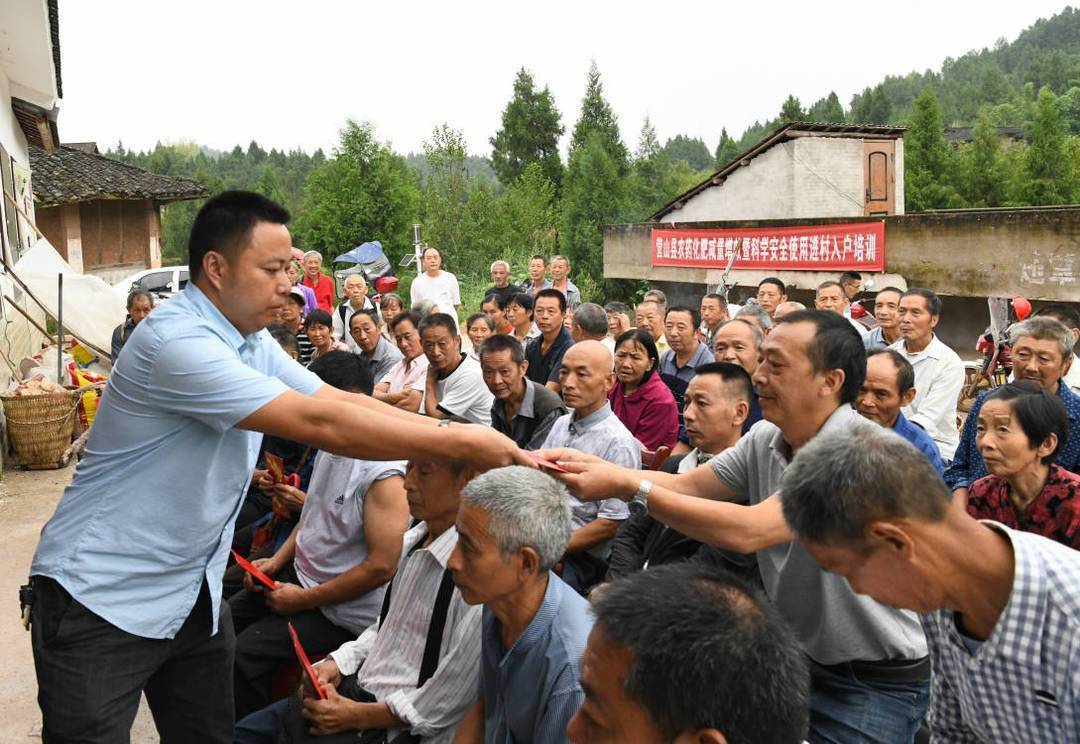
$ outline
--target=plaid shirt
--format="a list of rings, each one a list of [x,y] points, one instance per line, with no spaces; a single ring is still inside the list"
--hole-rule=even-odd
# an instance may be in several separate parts
[[[978,480],[970,486],[967,509],[969,513],[976,518],[994,520],[1010,528],[1038,534],[1075,549],[1080,549],[1080,477],[1056,464],[1051,464],[1048,479],[1040,494],[1019,515],[1009,496],[1010,488],[1008,482],[1003,478],[991,475]]]
[[[933,672],[929,718],[934,742],[1080,742],[1080,593],[1080,553],[1042,537],[988,523],[1011,540],[1015,561],[1013,587],[1008,603],[987,640],[970,652],[957,628],[953,610],[943,609],[920,616],[929,648]]]

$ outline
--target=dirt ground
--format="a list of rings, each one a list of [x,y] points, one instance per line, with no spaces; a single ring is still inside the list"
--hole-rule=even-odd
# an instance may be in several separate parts
[[[0,667],[0,700],[6,700],[6,712],[0,719],[0,742],[27,742],[40,741],[41,717],[36,701],[37,692],[29,634],[23,628],[19,619],[18,588],[25,581],[41,527],[51,515],[74,470],[74,465],[62,470],[36,471],[5,470],[0,481],[0,521],[5,527],[3,556],[10,570],[0,576],[0,648],[4,648],[4,662]],[[135,744],[155,744],[158,738],[144,700],[133,727],[131,741]]]

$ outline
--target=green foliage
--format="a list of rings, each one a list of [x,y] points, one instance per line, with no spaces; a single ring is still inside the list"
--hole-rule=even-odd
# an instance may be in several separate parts
[[[860,124],[883,125],[890,123],[893,113],[893,104],[882,83],[872,88],[865,89],[861,95],[856,95],[853,99],[851,107],[851,122]]]
[[[793,122],[805,121],[807,117],[798,98],[793,95],[789,95],[782,105],[779,118],[779,124],[785,124]]]
[[[819,100],[813,104],[807,112],[807,116],[810,121],[824,123],[838,123],[843,124],[845,121],[845,116],[843,108],[835,91],[832,91],[828,96]]]
[[[529,163],[540,163],[546,178],[558,186],[562,180],[563,168],[558,149],[559,139],[564,132],[559,113],[550,90],[545,86],[542,91],[536,92],[532,75],[524,68],[520,68],[514,83],[514,96],[503,110],[501,127],[489,141],[493,149],[491,158],[492,166],[503,184],[511,184],[519,178]]]
[[[701,139],[680,134],[668,140],[664,147],[664,151],[672,162],[680,161],[684,162],[691,168],[695,170],[702,170],[710,168],[713,163],[713,157],[708,148]]]
[[[508,247],[504,258],[511,262],[511,270],[521,270],[527,267],[528,258],[536,254],[549,256],[556,252],[558,227],[558,208],[555,185],[545,174],[542,164],[533,162],[527,165],[521,176],[507,190],[504,201]]]
[[[961,178],[960,190],[963,198],[968,205],[975,207],[989,207],[1004,204],[1007,186],[1002,143],[992,119],[989,107],[986,107],[980,115],[973,132],[973,139],[971,144],[961,150],[958,157],[960,165],[959,171]]]
[[[715,167],[718,169],[730,162],[740,155],[742,151],[736,141],[730,137],[726,128],[723,128],[721,134],[715,153]]]
[[[598,68],[593,60],[587,75],[586,93],[582,101],[580,116],[574,128],[570,145],[571,157],[575,151],[584,147],[594,134],[598,137],[620,177],[625,175],[628,169],[628,152],[621,139],[616,116],[604,96]]]
[[[1060,101],[1048,86],[1043,86],[1039,92],[1035,105],[1034,114],[1029,136],[1030,143],[1025,153],[1024,164],[1027,181],[1021,195],[1027,203],[1048,205],[1068,203],[1072,200],[1075,182],[1076,161],[1068,159],[1069,149],[1063,125]]]
[[[951,208],[961,206],[961,199],[951,184],[954,167],[954,156],[944,139],[940,108],[934,90],[928,87],[916,100],[911,126],[904,136],[905,168],[905,202],[907,211],[920,211],[937,208]]]
[[[365,241],[379,239],[387,250],[411,243],[411,227],[420,204],[416,175],[390,147],[376,140],[372,125],[348,120],[332,157],[317,167],[309,174],[304,191],[303,209],[293,226],[298,242],[306,248],[318,250],[328,257],[345,251]]]

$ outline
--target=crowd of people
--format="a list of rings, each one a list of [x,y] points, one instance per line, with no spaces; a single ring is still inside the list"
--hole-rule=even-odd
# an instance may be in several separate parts
[[[584,302],[566,256],[534,256],[518,284],[507,261],[495,261],[479,308],[462,308],[458,284],[435,247],[427,247],[407,304],[397,293],[370,299],[363,275],[349,276],[339,303],[314,251],[294,263],[285,210],[257,195],[233,191],[207,202],[193,226],[189,288],[152,313],[137,302],[83,462],[42,538],[32,569],[34,647],[46,741],[110,741],[129,726],[143,690],[165,739],[209,741],[522,742],[856,742],[1078,740],[1080,580],[1080,399],[1073,387],[1080,318],[1070,306],[1050,305],[1009,329],[1015,380],[983,392],[958,423],[964,363],[934,332],[945,308],[931,289],[886,287],[857,305],[862,279],[850,272],[818,286],[812,310],[789,299],[783,280],[766,277],[741,307],[711,292],[692,304],[675,304],[655,288],[637,301]],[[291,631],[316,663],[299,690]],[[227,558],[230,547],[270,578],[270,588]],[[154,475],[133,484],[124,473],[145,465]]]

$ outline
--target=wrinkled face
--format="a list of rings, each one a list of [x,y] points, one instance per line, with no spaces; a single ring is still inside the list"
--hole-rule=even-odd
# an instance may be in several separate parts
[[[763,417],[783,429],[786,421],[794,421],[806,411],[808,393],[823,382],[823,374],[815,373],[807,349],[816,332],[815,324],[808,322],[786,322],[777,326],[762,344],[760,362],[753,376],[753,381],[757,388]]]
[[[311,323],[305,326],[305,331],[313,347],[321,353],[329,350],[333,342],[331,327],[317,323]]]
[[[299,280],[299,269],[294,261],[290,261],[287,265],[286,270],[289,279],[290,285],[296,285]]]
[[[615,365],[615,372],[617,379],[625,385],[635,385],[639,383],[646,372],[652,367],[653,362],[645,348],[632,339],[623,342],[617,347],[614,355]]]
[[[726,324],[718,330],[714,338],[714,354],[717,361],[733,363],[739,365],[752,376],[758,365],[759,354],[756,345],[756,338],[752,330],[746,323],[738,322],[732,322]]]
[[[357,312],[350,319],[350,334],[363,352],[369,354],[373,353],[381,338],[381,329],[366,312]]]
[[[665,334],[670,348],[677,352],[692,351],[696,346],[697,342],[696,331],[691,314],[686,312],[668,312],[665,321]]]
[[[521,395],[524,391],[524,383],[527,367],[527,362],[519,364],[514,361],[509,349],[484,353],[481,357],[481,365],[484,381],[489,390],[496,399],[506,400],[515,395]]]
[[[887,291],[878,293],[875,299],[874,310],[874,317],[882,328],[890,330],[896,328],[898,320],[898,313],[900,298],[898,293],[890,291]]]
[[[723,445],[722,437],[730,434],[737,412],[739,401],[734,384],[726,382],[717,374],[695,375],[686,388],[684,416],[687,434],[691,445],[709,453],[717,453]]]
[[[432,461],[409,461],[404,482],[404,486],[411,516],[418,520],[430,521],[451,518],[455,515],[460,504],[460,490],[463,485],[463,476],[454,472],[450,464]]]
[[[130,307],[128,307],[128,313],[134,325],[136,325],[148,316],[153,308],[151,298],[145,295],[140,295],[134,299]]]
[[[392,299],[380,304],[380,309],[384,323],[387,325],[403,311],[401,303],[394,299]]]
[[[460,337],[442,326],[433,326],[424,329],[421,336],[423,351],[429,361],[430,365],[441,372],[454,370],[460,359]]]
[[[583,704],[568,724],[567,734],[573,744],[662,744],[665,740],[643,708],[627,695],[626,688],[633,655],[629,649],[614,644],[608,639],[603,627],[596,623],[592,628],[581,662],[580,682],[585,695]]]
[[[407,320],[403,320],[393,328],[393,335],[397,346],[406,359],[411,360],[416,358],[423,353],[423,349],[419,334],[412,322]]]
[[[846,297],[841,287],[832,285],[818,290],[815,302],[816,309],[835,312],[842,315],[847,304]]]
[[[1021,336],[1014,341],[1012,348],[1013,371],[1015,379],[1032,380],[1051,392],[1057,393],[1059,380],[1067,373],[1072,361],[1072,355],[1062,356],[1060,347],[1054,340],[1037,340],[1029,336]]]
[[[533,321],[532,316],[532,311],[514,302],[512,302],[507,305],[505,313],[507,321],[516,329],[521,329],[530,327]]]
[[[430,273],[438,271],[441,267],[441,255],[437,249],[431,248],[427,248],[422,255],[422,262],[424,271]]]
[[[300,305],[294,301],[290,297],[280,309],[278,317],[278,322],[285,324],[292,332],[297,333],[302,327],[302,311]]]
[[[756,297],[759,305],[772,316],[778,305],[787,300],[786,294],[781,293],[780,289],[777,285],[767,281],[759,286]]]
[[[275,321],[283,307],[291,301],[288,296],[290,288],[285,268],[291,257],[291,238],[285,225],[259,221],[252,229],[248,244],[230,259],[218,252],[208,252],[204,265],[203,281],[215,285],[218,292],[217,305],[222,314],[244,335],[252,333]],[[218,278],[212,279],[204,269],[210,263],[217,268]]]
[[[482,319],[478,319],[468,327],[467,332],[474,349],[479,349],[485,339],[489,337],[492,332],[486,321]]]
[[[362,305],[367,293],[367,287],[366,282],[362,276],[356,275],[351,275],[345,279],[344,288],[344,292],[347,298],[356,306]]]
[[[636,321],[637,327],[648,329],[654,340],[658,340],[664,333],[664,321],[663,314],[659,306],[654,302],[644,302],[638,305],[636,312]]]
[[[545,261],[538,259],[532,259],[529,264],[529,275],[533,282],[538,283],[546,276],[547,268]]]
[[[727,313],[726,308],[722,306],[720,302],[714,298],[707,297],[702,299],[700,306],[700,313],[702,321],[710,328],[715,327],[717,323],[727,319]]]
[[[886,354],[879,354],[867,359],[867,371],[865,380],[856,399],[856,407],[859,413],[865,417],[887,427],[893,426],[903,404],[898,388],[898,371],[892,359]]]
[[[612,338],[616,338],[630,328],[630,323],[629,316],[625,313],[607,312],[608,326],[608,330]]]
[[[565,352],[561,365],[559,377],[563,399],[569,408],[587,410],[601,405],[606,399],[606,394],[611,385],[613,376],[610,367],[611,356],[608,355],[606,369],[600,354],[590,355],[582,350],[580,344],[571,347]]]
[[[990,474],[1008,478],[1026,470],[1042,459],[1038,447],[1032,447],[1018,420],[1014,415],[1011,401],[995,400],[987,400],[980,410],[977,425],[976,444]]]
[[[321,259],[314,254],[303,259],[303,266],[305,275],[310,279],[314,281],[317,280],[321,272]]]
[[[910,295],[901,298],[898,308],[898,326],[900,334],[905,340],[912,341],[926,340],[931,336],[939,318],[930,313],[928,300],[924,297],[917,295]]]
[[[521,562],[517,555],[504,559],[496,541],[489,533],[491,516],[482,509],[463,503],[459,510],[456,523],[458,534],[458,541],[447,564],[464,601],[471,605],[486,603],[514,592],[522,584]]]
[[[540,297],[534,303],[534,321],[543,334],[557,333],[564,323],[564,314],[557,299],[552,297]]]
[[[509,271],[507,267],[501,264],[496,264],[490,271],[491,278],[495,286],[502,288],[507,286],[509,282]]]
[[[551,262],[551,271],[552,279],[556,282],[560,282],[568,276],[569,272],[569,265],[567,261],[563,259],[556,259]]]
[[[926,613],[944,606],[944,596],[930,581],[897,551],[881,544],[862,550],[815,543],[800,538],[801,544],[825,570],[844,577],[855,592],[866,595],[887,606]]]

